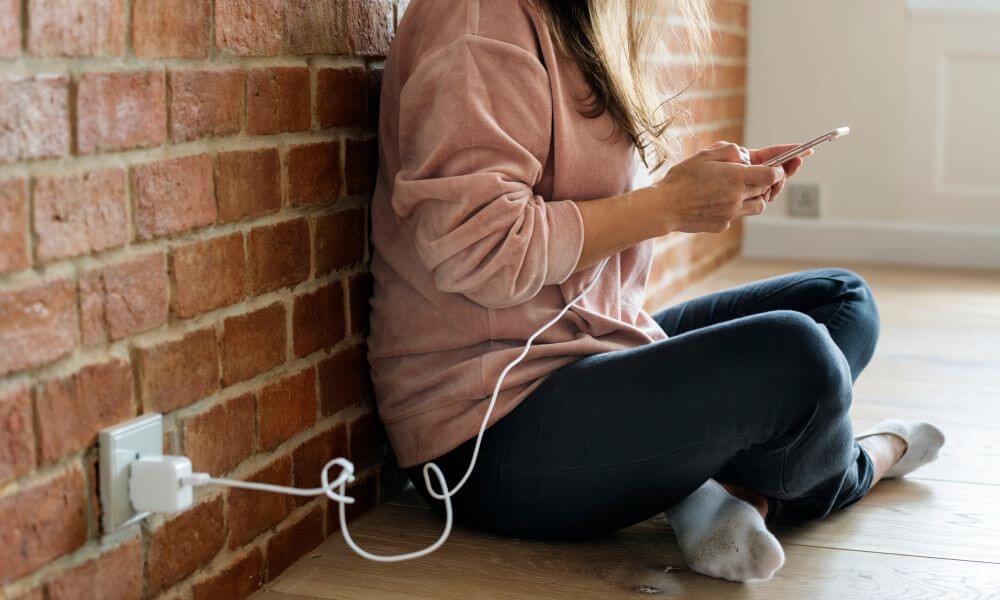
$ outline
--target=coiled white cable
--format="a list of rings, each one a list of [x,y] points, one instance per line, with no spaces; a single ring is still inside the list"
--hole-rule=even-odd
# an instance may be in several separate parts
[[[356,553],[364,558],[378,562],[399,562],[423,557],[435,551],[443,545],[450,535],[453,524],[453,510],[451,499],[465,484],[471,476],[476,464],[484,435],[493,412],[504,380],[511,370],[524,360],[535,340],[561,319],[571,308],[577,304],[595,287],[606,264],[607,260],[601,263],[589,284],[554,317],[531,335],[527,340],[520,354],[505,366],[498,377],[480,426],[468,468],[458,483],[449,490],[445,477],[440,468],[433,462],[425,463],[423,469],[424,482],[429,494],[445,503],[445,525],[438,539],[430,545],[420,550],[396,555],[380,555],[369,552],[356,544],[349,532],[346,516],[346,506],[356,500],[346,494],[346,486],[355,480],[353,463],[341,456],[328,462],[321,471],[321,486],[317,488],[299,488],[211,477],[205,473],[194,473],[181,479],[183,484],[195,486],[213,484],[239,488],[301,496],[325,496],[338,503],[338,516],[342,535],[346,544]],[[341,466],[341,472],[333,482],[329,481],[329,470],[335,466]],[[430,473],[433,473],[442,492],[435,491],[431,483]]]

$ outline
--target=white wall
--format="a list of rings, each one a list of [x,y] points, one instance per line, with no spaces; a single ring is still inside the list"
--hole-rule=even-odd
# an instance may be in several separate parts
[[[903,131],[905,39],[905,0],[759,0],[750,3],[750,34],[749,38],[747,143],[755,146],[808,140],[818,134],[843,125],[852,126],[852,135],[820,148],[799,179],[821,183],[826,216],[866,219],[894,219],[898,214],[902,160],[900,141]],[[775,206],[768,216],[772,218],[784,213],[784,206]]]
[[[750,3],[748,107],[746,141],[753,146],[799,141],[844,124],[852,127],[852,135],[820,148],[797,179],[821,185],[823,212],[821,220],[788,219],[781,198],[763,216],[748,222],[745,252],[757,256],[850,259],[867,256],[888,261],[1000,268],[1000,164],[999,139],[985,141],[971,133],[1000,131],[1000,50],[1000,0],[756,0]],[[939,252],[926,252],[927,246],[943,246]]]

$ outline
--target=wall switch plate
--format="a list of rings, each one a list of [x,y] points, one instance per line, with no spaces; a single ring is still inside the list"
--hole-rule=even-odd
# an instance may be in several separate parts
[[[786,190],[787,206],[787,212],[789,216],[801,218],[819,218],[821,214],[820,189],[819,184],[811,183],[789,183]]]
[[[129,497],[130,464],[142,456],[163,455],[163,421],[161,413],[145,415],[103,430],[99,434],[99,458],[100,492],[102,511],[102,525],[104,533],[110,533],[137,516]]]

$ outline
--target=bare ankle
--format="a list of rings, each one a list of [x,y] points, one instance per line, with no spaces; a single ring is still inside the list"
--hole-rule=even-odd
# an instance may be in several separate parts
[[[886,433],[863,438],[857,443],[866,451],[873,463],[874,474],[872,486],[882,479],[886,472],[901,459],[907,448],[905,440],[898,436]]]

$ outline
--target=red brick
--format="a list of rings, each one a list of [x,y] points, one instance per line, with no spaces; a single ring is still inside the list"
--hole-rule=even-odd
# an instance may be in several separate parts
[[[369,68],[368,77],[368,123],[373,126],[377,124],[379,119],[381,91],[384,69],[372,64]]]
[[[261,148],[252,150],[220,153],[215,161],[215,183],[218,206],[218,217],[220,222],[228,222],[248,217],[264,215],[279,211],[281,203],[280,176],[280,162],[277,148]]]
[[[129,363],[112,360],[105,363],[90,365],[65,378],[43,382],[39,387],[36,400],[39,428],[39,444],[42,461],[53,461],[67,454],[81,450],[96,443],[97,431],[135,416],[135,407],[132,400],[133,380]]]
[[[168,422],[164,424],[163,439],[163,451],[165,455],[169,455],[178,454],[180,446],[176,438],[176,428],[172,423]]]
[[[27,21],[28,25],[27,44],[29,53],[46,56],[122,56],[125,48],[126,13],[124,0],[93,0],[85,3],[74,0],[29,0],[27,6]]]
[[[308,278],[310,270],[310,252],[309,227],[305,219],[297,219],[272,225],[254,228],[249,235],[248,241],[251,277],[251,286],[254,293],[263,293],[296,284]]]
[[[139,239],[148,239],[214,223],[217,213],[212,176],[212,160],[208,154],[200,154],[135,166],[131,170],[131,178],[135,209],[136,228]]]
[[[70,124],[68,78],[63,75],[49,74],[23,78],[0,78],[0,163],[34,159],[59,157],[68,154],[70,143]]]
[[[366,140],[348,140],[345,149],[345,181],[347,193],[351,195],[363,195],[370,196],[374,191],[378,167],[378,145],[376,139]]]
[[[36,239],[35,253],[38,259],[43,261],[69,257],[123,245],[128,237],[124,170],[113,168],[83,174],[58,177],[39,177],[33,186],[34,224]]]
[[[203,58],[208,56],[210,21],[210,8],[208,0],[133,0],[132,23],[132,44],[135,55],[139,57],[176,57]]]
[[[317,505],[299,518],[278,530],[268,542],[266,549],[268,578],[272,580],[282,573],[298,559],[321,544],[324,540],[323,519],[323,510]]]
[[[370,302],[373,292],[373,279],[369,273],[359,273],[348,280],[350,307],[350,331],[352,335],[358,333],[367,334],[369,330]]]
[[[26,485],[0,499],[0,556],[0,584],[29,573],[56,558],[82,546],[87,541],[87,523],[86,490],[82,471],[79,464],[74,464],[70,469],[59,475]]]
[[[345,456],[347,448],[346,430],[343,424],[338,424],[319,433],[309,440],[301,444],[292,452],[294,471],[294,480],[297,487],[312,488],[321,486],[321,473],[323,468],[331,459]],[[329,474],[331,479],[335,478],[340,472],[339,467],[333,467]],[[301,498],[299,503],[303,504],[313,499]]]
[[[259,547],[253,547],[248,553],[230,560],[228,564],[215,573],[195,581],[192,587],[193,600],[215,600],[224,598],[235,599],[244,598],[261,587],[264,580],[264,560],[263,555]]]
[[[224,322],[222,343],[223,385],[228,385],[251,378],[283,363],[286,357],[286,311],[282,304],[277,303],[253,312],[228,318]]]
[[[248,393],[216,405],[205,411],[182,420],[184,452],[191,460],[195,471],[207,472],[216,475],[225,474],[255,451],[256,447],[256,405],[253,395]]]
[[[280,53],[282,47],[283,7],[286,3],[282,0],[215,0],[215,38],[217,48],[241,56],[273,56]]]
[[[78,337],[77,300],[73,284],[65,279],[50,282],[38,283],[25,288],[0,290],[0,375],[44,365],[66,355],[76,346]]]
[[[742,89],[746,87],[746,81],[747,69],[745,65],[736,65],[732,66],[720,65],[715,65],[712,70],[708,79],[706,87],[713,87],[717,89]]]
[[[59,575],[48,584],[49,600],[76,600],[82,598],[103,598],[119,600],[140,600],[143,595],[143,568],[142,545],[140,537],[134,537],[117,547],[106,551],[100,556]]]
[[[357,264],[363,260],[365,251],[365,236],[367,225],[364,211],[360,209],[353,209],[332,214],[322,215],[315,219],[314,228],[314,262],[317,276]]]
[[[293,349],[296,357],[306,356],[321,349],[332,346],[345,336],[344,302],[343,287],[339,281],[334,281],[314,291],[296,296],[294,304],[292,328],[293,336]]]
[[[317,416],[316,375],[315,368],[310,367],[300,372],[268,385],[261,389],[258,396],[259,429],[261,449],[269,450],[313,424]]]
[[[332,201],[338,197],[341,184],[339,146],[337,142],[332,141],[294,146],[288,151],[287,159],[288,187],[287,191],[290,205],[306,205]]]
[[[388,54],[389,46],[393,36],[394,14],[393,2],[389,0],[351,0],[347,3],[346,10],[347,35],[351,54],[363,56],[384,56]]]
[[[223,511],[223,499],[220,495],[211,500],[198,504],[150,532],[147,554],[147,579],[148,593],[151,597],[182,580],[213,558],[222,548],[225,538],[225,519]]]
[[[171,275],[174,287],[172,310],[177,317],[187,318],[237,302],[243,298],[246,285],[246,265],[242,234],[238,232],[227,236],[192,243],[171,249]]]
[[[272,134],[290,131],[304,131],[309,129],[311,124],[310,101],[310,81],[308,67],[270,67],[251,70],[248,75],[247,88],[247,132],[253,134]]]
[[[21,17],[20,10],[21,0],[0,0],[0,57],[7,58],[18,57],[21,52]]]
[[[80,282],[80,306],[83,343],[88,345],[105,341],[106,339],[117,340],[132,334],[149,330],[166,323],[168,312],[167,292],[168,282],[165,255],[157,253],[137,257],[129,261],[109,265],[84,275]]]
[[[320,394],[321,414],[325,416],[331,415],[347,407],[361,404],[372,399],[372,386],[367,358],[367,348],[363,344],[343,349],[318,364],[318,371]]]
[[[14,179],[0,182],[0,273],[7,271],[22,269],[30,266],[30,260],[27,241],[28,237],[28,202],[26,181],[22,179]]]
[[[133,72],[86,73],[81,75],[77,84],[77,144],[80,152],[85,154],[97,151],[119,150],[160,145],[166,138],[167,114],[165,100],[165,78],[162,70]]]
[[[345,515],[349,523],[376,505],[378,501],[378,480],[377,475],[373,474],[360,477],[347,486],[346,492],[348,496],[355,498],[355,503],[345,505]],[[328,534],[331,534],[339,529],[339,503],[329,501],[327,505],[328,509]]]
[[[316,77],[316,113],[319,126],[324,129],[334,127],[362,127],[368,125],[368,74],[364,67],[329,68],[319,68]]]
[[[229,549],[234,549],[244,545],[283,520],[290,513],[292,505],[291,497],[283,494],[273,494],[233,488],[228,490]],[[275,460],[266,467],[243,479],[247,481],[260,482],[287,486],[291,484],[291,458],[287,454]]]
[[[340,7],[342,3],[335,0],[298,0],[285,3],[285,25],[284,32],[286,51],[291,54],[346,54],[347,47]]]
[[[348,457],[358,468],[362,468],[379,460],[388,454],[384,429],[376,414],[372,412],[359,416],[349,424],[348,440],[349,444]]]
[[[178,340],[166,342],[153,347],[139,348],[135,351],[135,359],[139,367],[139,386],[144,412],[170,412],[187,405],[219,389],[218,353],[214,329],[202,329],[190,333]]]
[[[0,484],[24,474],[31,470],[36,464],[35,437],[32,424],[33,420],[31,400],[31,395],[28,389],[18,389],[0,395]]]
[[[99,479],[100,473],[99,456],[99,452],[86,452],[81,458],[82,466],[85,477],[86,492],[88,496],[92,512],[90,531],[92,537],[99,534],[97,532],[102,515],[102,507],[100,497],[100,484]]]
[[[747,24],[747,5],[730,0],[711,0],[710,7],[713,20],[718,23],[745,27]]]
[[[743,35],[725,32],[715,32],[714,37],[714,43],[715,53],[724,57],[736,57],[738,58],[745,57],[747,53],[747,38]]]
[[[233,134],[240,131],[244,100],[245,72],[237,69],[219,70],[191,70],[170,71],[169,77],[170,97],[170,122],[171,136],[174,141],[182,141],[211,136],[221,136]]]

